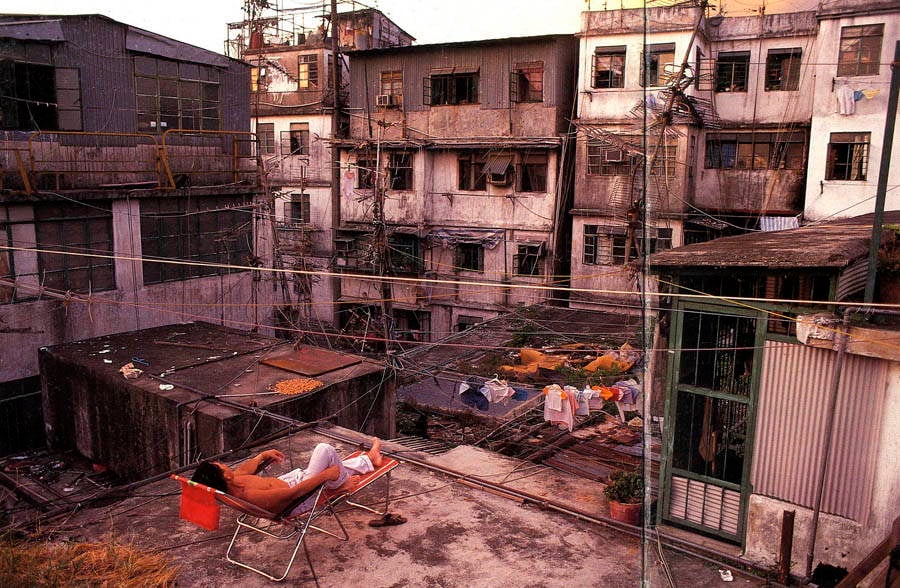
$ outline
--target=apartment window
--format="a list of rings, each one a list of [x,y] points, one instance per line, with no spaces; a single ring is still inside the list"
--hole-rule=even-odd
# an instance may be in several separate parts
[[[480,323],[484,322],[484,318],[478,316],[462,315],[458,315],[456,323],[456,332],[462,332],[472,328]]]
[[[81,130],[81,111],[79,70],[75,68],[55,68],[49,65],[0,60],[0,129],[15,130]]]
[[[433,71],[429,77],[424,78],[423,89],[423,103],[427,105],[450,105],[473,104],[479,103],[478,87],[479,83],[479,74],[477,70],[468,70],[462,71],[458,68],[444,68]]]
[[[284,203],[283,216],[284,222],[292,224],[309,224],[311,221],[311,206],[310,195],[305,193],[295,194],[290,195],[290,200]]]
[[[257,137],[259,142],[259,152],[262,154],[275,154],[275,138],[274,123],[257,123],[256,128]]]
[[[261,66],[252,66],[250,70],[251,76],[251,92],[265,91],[267,87],[266,68]]]
[[[480,243],[458,243],[456,251],[456,269],[461,270],[476,271],[480,272],[484,271],[484,246]]]
[[[529,276],[537,276],[541,275],[542,267],[542,260],[544,253],[544,243],[536,244],[521,244],[517,246],[517,253],[514,258],[514,266],[516,275]]]
[[[642,85],[647,86],[665,86],[673,73],[675,54],[675,44],[671,43],[665,44],[648,45],[642,65]]]
[[[626,150],[624,144],[640,144],[640,137],[628,135],[621,135],[621,144],[614,144],[597,139],[589,139],[587,145],[587,175],[614,176],[630,175],[637,172],[639,168],[643,163],[643,158],[639,152]],[[659,175],[663,173],[668,177],[674,177],[677,164],[677,145],[674,140],[667,140],[657,152],[651,175]],[[649,146],[651,152],[656,149],[655,144]]]
[[[218,130],[220,126],[220,89],[218,69],[211,67],[144,56],[134,56],[134,62],[138,132],[163,132],[169,129],[189,129]]]
[[[601,258],[600,254],[601,238],[598,229],[598,225],[584,225],[583,230],[583,255],[582,262],[586,265],[596,265],[600,264]]]
[[[522,192],[546,192],[547,188],[548,162],[548,157],[546,153],[540,154],[522,154],[517,177],[517,191]]]
[[[249,199],[243,197],[221,198],[166,198],[141,200],[141,243],[143,259],[144,284],[152,284],[204,276],[228,274],[243,270],[197,265],[178,265],[152,262],[149,258],[162,258],[215,264],[247,266],[252,253],[252,231],[253,217]]]
[[[413,190],[413,157],[411,153],[401,152],[391,152],[389,156],[387,173],[388,185],[388,189],[393,190]]]
[[[791,48],[789,49],[772,49],[767,53],[765,91],[795,91],[799,89],[801,57],[801,48]]]
[[[374,189],[376,180],[376,168],[377,162],[373,155],[359,155],[356,162],[357,168],[357,180],[356,189]]]
[[[484,154],[480,152],[473,152],[460,155],[458,161],[458,182],[460,190],[478,191],[483,191],[487,189],[486,175],[484,171],[485,159]]]
[[[624,74],[626,51],[625,46],[618,46],[614,47],[601,47],[596,49],[593,58],[593,72],[592,87],[601,89],[620,88],[624,88]]]
[[[748,77],[750,57],[750,52],[724,52],[719,54],[717,59],[715,76],[716,80],[715,89],[716,92],[746,92]]]
[[[308,123],[290,123],[289,131],[281,133],[282,155],[309,155],[310,135]]]
[[[308,54],[298,56],[298,89],[314,89],[318,87],[319,83],[318,58],[317,54]]]
[[[664,228],[648,228],[648,247],[644,248],[644,239],[640,229],[635,229],[629,245],[628,233],[612,235],[611,243],[612,249],[612,264],[622,264],[640,257],[671,248],[672,244],[672,229]]]
[[[826,180],[839,180],[862,181],[866,180],[868,158],[870,138],[870,133],[831,133],[828,149]]]
[[[804,133],[781,133],[756,132],[758,133],[708,133],[706,139],[706,147],[705,168],[710,169],[743,169],[768,170],[785,169],[798,170],[803,169],[806,147],[806,137]]]
[[[394,233],[389,237],[388,244],[390,249],[389,258],[391,267],[395,272],[406,273],[417,273],[422,270],[424,263],[421,253],[418,236],[414,234],[398,233]]]
[[[55,290],[79,292],[94,292],[115,289],[114,261],[109,258],[52,253],[52,251],[113,255],[113,238],[111,205],[107,203],[93,203],[89,206],[72,203],[38,204],[34,206],[34,224],[37,248],[43,251],[38,253],[39,282],[44,286]]]
[[[856,76],[877,75],[879,71],[884,24],[868,25],[842,27],[838,61],[837,76]]]
[[[402,71],[387,71],[381,72],[380,89],[380,95],[389,96],[387,106],[398,106],[402,104],[403,92],[403,78]]]
[[[543,102],[543,77],[544,69],[543,62],[532,62],[530,63],[519,63],[511,74],[510,79],[510,101],[514,103],[523,102]]]

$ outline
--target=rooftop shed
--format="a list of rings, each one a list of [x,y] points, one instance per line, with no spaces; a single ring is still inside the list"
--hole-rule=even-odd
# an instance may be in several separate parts
[[[326,420],[341,426],[389,438],[394,431],[395,382],[382,364],[357,356],[310,346],[293,347],[293,343],[206,323],[198,322],[139,330],[44,348],[39,352],[47,439],[53,449],[74,449],[96,463],[103,464],[125,479],[140,479],[226,451],[284,430],[290,425],[282,417],[304,421]],[[287,381],[306,385],[311,391],[293,394],[275,392],[276,383]],[[143,373],[129,380],[119,370],[129,362]]]

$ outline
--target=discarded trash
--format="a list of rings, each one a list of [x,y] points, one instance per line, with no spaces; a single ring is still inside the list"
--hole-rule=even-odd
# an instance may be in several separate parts
[[[144,371],[136,368],[135,368],[133,363],[127,363],[120,368],[119,372],[123,374],[126,379],[135,379],[139,377]]]
[[[113,362],[112,360],[108,359],[103,359],[103,362],[107,364],[112,364]]]
[[[104,349],[99,351],[98,350],[98,354],[104,354],[109,353],[113,350],[109,349]]]
[[[221,358],[221,356],[211,356],[206,359],[208,360],[216,360]]]
[[[718,571],[722,580],[726,582],[732,582],[734,578],[732,572],[726,569],[719,569]]]
[[[170,384],[159,384],[159,389],[163,391],[169,391],[174,389],[174,385]]]
[[[635,417],[630,420],[626,423],[631,427],[638,428],[640,428],[643,426],[643,420],[639,417]]]

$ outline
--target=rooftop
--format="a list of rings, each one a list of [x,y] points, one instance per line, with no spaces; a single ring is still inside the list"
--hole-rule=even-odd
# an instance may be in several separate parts
[[[322,535],[313,535],[308,544],[320,586],[589,586],[630,587],[641,583],[642,551],[638,529],[608,526],[601,486],[548,468],[523,468],[520,462],[469,447],[460,447],[438,457],[406,451],[387,443],[384,448],[406,463],[392,473],[390,510],[403,515],[408,522],[400,526],[373,528],[366,523],[375,516],[355,509],[340,514],[351,537],[347,543]],[[167,479],[136,489],[127,498],[85,504],[76,512],[44,522],[41,527],[54,538],[78,541],[113,539],[131,543],[142,549],[160,551],[180,568],[179,584],[193,586],[269,586],[268,580],[226,562],[223,555],[234,529],[235,513],[223,508],[219,531],[204,531],[179,518],[177,484]],[[719,586],[718,565],[667,548],[658,552],[654,542],[645,575],[651,585],[664,585],[661,556],[678,585]],[[350,431],[334,428],[315,432],[307,430],[271,444],[289,455],[295,467],[304,464],[310,451],[318,442],[330,442],[345,454],[361,439]],[[286,561],[289,554],[265,542],[246,542],[241,555],[265,565]],[[294,585],[312,579],[301,554],[287,581]],[[482,480],[504,485],[511,492],[487,491],[476,486]],[[734,572],[742,586],[764,586],[763,580]],[[374,504],[379,496],[377,487],[360,496],[363,503]],[[532,495],[539,500],[522,500],[520,493]],[[291,466],[285,462],[276,473]]]

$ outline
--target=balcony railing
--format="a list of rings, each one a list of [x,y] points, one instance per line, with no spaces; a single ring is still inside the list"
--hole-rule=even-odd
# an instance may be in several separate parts
[[[260,171],[257,136],[251,132],[171,129],[160,135],[137,133],[39,131],[27,133],[9,132],[0,139],[0,188],[30,194],[44,190],[67,190],[141,188],[168,190],[187,187],[238,185],[260,186]]]

